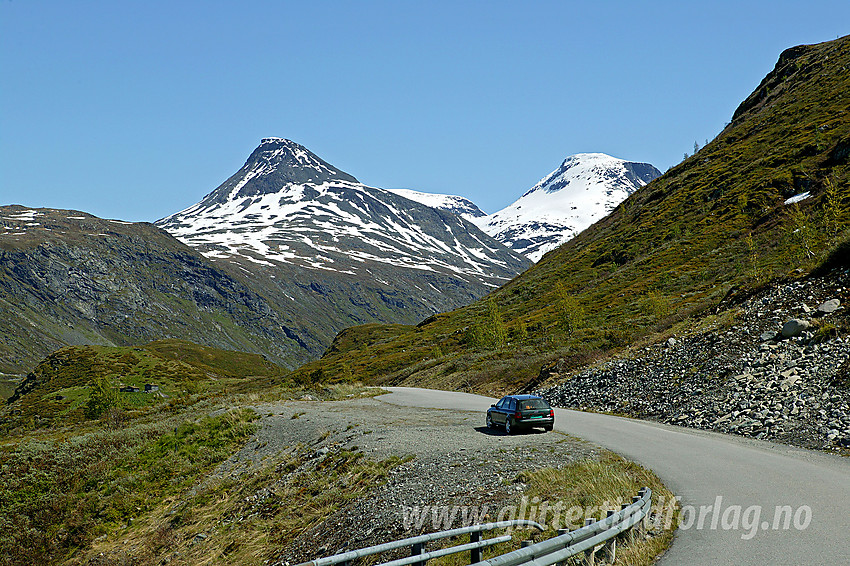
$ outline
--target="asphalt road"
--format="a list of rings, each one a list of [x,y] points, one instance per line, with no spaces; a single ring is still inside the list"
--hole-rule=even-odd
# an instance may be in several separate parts
[[[760,565],[850,564],[850,459],[802,449],[732,436],[604,415],[557,409],[555,428],[609,449],[654,471],[681,501],[685,527],[678,529],[673,546],[660,562],[663,566],[688,564]],[[384,402],[408,406],[480,411],[483,423],[485,409],[495,400],[477,395],[412,388],[387,388],[392,393],[379,397]],[[785,529],[785,510],[780,510],[779,521],[774,521],[776,508],[790,505],[789,524]],[[698,528],[701,507],[713,506],[703,511],[703,528]]]

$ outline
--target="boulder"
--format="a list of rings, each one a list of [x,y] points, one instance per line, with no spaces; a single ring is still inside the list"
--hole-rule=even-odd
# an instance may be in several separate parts
[[[840,305],[840,299],[831,299],[818,306],[817,311],[820,314],[830,314],[834,312],[839,309]]]
[[[791,319],[784,324],[782,328],[781,333],[784,338],[790,338],[802,335],[810,326],[809,322],[801,319]]]

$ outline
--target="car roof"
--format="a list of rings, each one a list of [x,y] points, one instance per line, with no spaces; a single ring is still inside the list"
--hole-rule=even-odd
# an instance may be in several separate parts
[[[517,400],[538,399],[543,399],[543,398],[537,395],[527,394],[517,394],[513,395],[507,395],[506,397],[512,398]]]

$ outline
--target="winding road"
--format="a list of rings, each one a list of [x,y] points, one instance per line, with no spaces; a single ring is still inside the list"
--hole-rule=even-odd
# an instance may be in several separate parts
[[[681,497],[683,525],[677,532],[674,544],[660,562],[663,566],[692,564],[752,565],[850,564],[850,459],[793,447],[726,435],[598,414],[556,409],[556,429],[609,449],[654,471],[674,494]],[[385,402],[403,406],[480,411],[482,416],[494,399],[471,394],[412,388],[389,387],[390,394],[377,398]],[[780,509],[779,521],[774,521],[775,509],[786,506],[791,509]]]

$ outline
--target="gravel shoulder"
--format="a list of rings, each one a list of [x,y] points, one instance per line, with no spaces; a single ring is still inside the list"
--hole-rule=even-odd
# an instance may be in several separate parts
[[[598,458],[603,450],[559,432],[532,431],[510,436],[486,429],[482,412],[402,407],[384,402],[380,397],[334,402],[293,401],[254,406],[261,417],[260,428],[254,438],[218,470],[218,476],[238,477],[253,470],[267,460],[278,460],[290,452],[309,450],[314,456],[307,465],[313,465],[327,455],[340,450],[359,451],[376,460],[397,456],[413,456],[411,460],[392,470],[386,483],[376,486],[367,497],[354,501],[299,537],[276,555],[272,563],[292,564],[343,550],[372,545],[430,530],[430,523],[420,526],[405,524],[405,510],[417,506],[486,506],[490,514],[481,520],[495,519],[500,509],[521,497],[525,485],[515,480],[521,471],[548,467],[557,468],[582,460]]]

